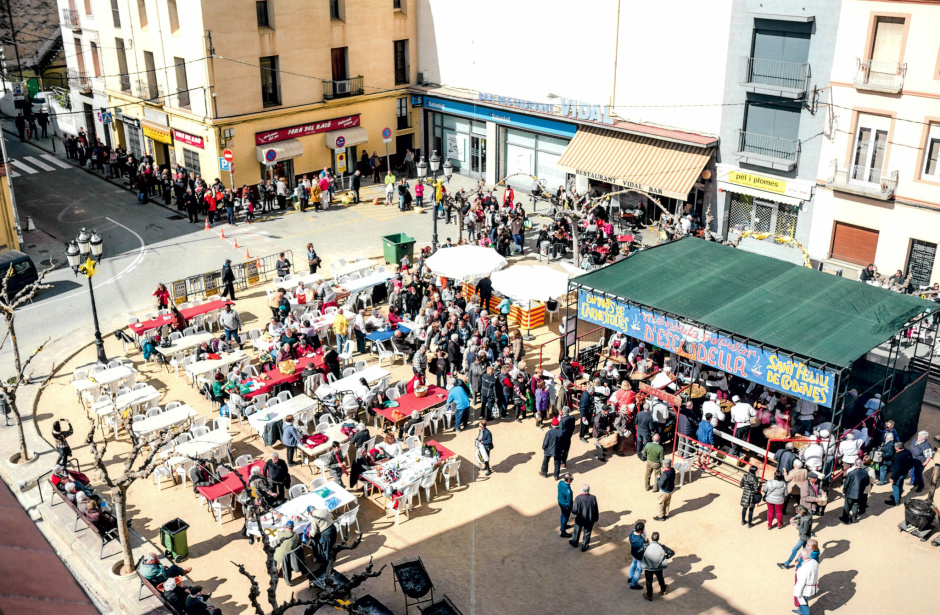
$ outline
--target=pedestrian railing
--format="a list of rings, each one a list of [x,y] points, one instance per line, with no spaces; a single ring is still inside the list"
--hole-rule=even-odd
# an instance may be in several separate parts
[[[223,269],[219,269],[191,276],[181,280],[174,281],[171,286],[175,304],[180,304],[198,298],[207,298],[219,295],[223,286],[221,279]],[[235,277],[234,287],[240,291],[254,285],[274,278],[276,274],[276,262],[280,253],[250,259],[242,263],[232,264],[232,270]],[[289,261],[293,261],[292,251],[288,250],[283,252]]]

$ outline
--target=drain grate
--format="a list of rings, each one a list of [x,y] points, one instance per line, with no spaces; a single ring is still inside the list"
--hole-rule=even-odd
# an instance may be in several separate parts
[[[169,217],[168,216],[168,220],[180,220],[184,219],[184,217],[180,215],[173,215]]]

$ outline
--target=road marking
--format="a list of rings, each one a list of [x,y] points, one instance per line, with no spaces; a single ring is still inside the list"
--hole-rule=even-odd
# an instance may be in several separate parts
[[[54,171],[55,168],[46,164],[35,157],[29,156],[24,156],[24,160],[44,171]]]
[[[12,164],[17,167],[21,170],[29,174],[35,174],[39,172],[24,164],[17,160],[11,160]]]
[[[55,156],[50,154],[42,154],[41,157],[46,160],[53,163],[61,168],[68,169],[73,168],[73,166],[61,160]]]
[[[10,172],[10,177],[13,178],[20,177],[21,175],[15,171],[11,169]]]

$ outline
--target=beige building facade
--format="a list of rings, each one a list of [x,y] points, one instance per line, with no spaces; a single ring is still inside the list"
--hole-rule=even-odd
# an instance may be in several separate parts
[[[940,102],[940,2],[844,0],[831,80],[830,106],[819,171],[817,204],[815,209],[809,248],[812,257],[848,265],[846,275],[856,275],[849,270],[873,263],[884,274],[911,270],[914,285],[927,285],[940,279]]]
[[[95,0],[98,15],[106,13],[113,19],[97,21],[98,35],[105,50],[106,90],[114,114],[112,128],[116,141],[138,156],[150,153],[159,165],[182,165],[210,181],[215,178],[236,186],[256,184],[261,177],[284,176],[292,186],[299,177],[331,166],[342,177],[351,175],[363,152],[385,154],[384,130],[388,128],[388,146],[393,168],[399,164],[405,149],[418,145],[407,88],[415,81],[417,51],[415,1],[287,0],[213,2],[186,0]],[[234,175],[222,157],[226,148],[233,153]]]

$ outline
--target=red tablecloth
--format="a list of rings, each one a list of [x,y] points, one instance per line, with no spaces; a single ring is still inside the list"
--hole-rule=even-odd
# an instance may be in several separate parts
[[[219,483],[206,487],[198,487],[197,489],[202,496],[211,501],[218,499],[226,495],[241,493],[244,489],[244,485],[233,472],[224,477]],[[251,473],[251,468],[256,466],[263,469],[265,460],[259,460],[247,466],[237,469],[237,472],[246,483]]]
[[[376,412],[387,420],[394,423],[408,418],[414,410],[422,413],[430,409],[441,405],[446,402],[447,394],[446,390],[435,385],[428,385],[429,389],[427,395],[420,398],[416,397],[414,393],[410,393],[400,396],[397,400],[400,406],[393,408],[385,408],[377,409]],[[397,420],[393,418],[395,412],[401,413],[401,418]],[[444,397],[438,397],[438,394],[443,394]]]
[[[188,322],[195,316],[222,309],[226,305],[234,305],[233,302],[221,299],[209,302],[180,311]],[[140,335],[150,330],[158,328],[170,324],[171,320],[164,320],[164,317],[161,316],[156,319],[140,322],[129,326],[129,329],[137,335]]]
[[[444,461],[456,455],[454,452],[448,449],[434,440],[427,440],[426,444],[434,446],[439,452],[441,456],[441,460]]]
[[[618,242],[631,242],[635,239],[633,235],[625,234],[627,235],[618,235],[616,238]]]
[[[283,374],[276,369],[265,373],[267,380],[262,381],[262,386],[258,389],[244,395],[244,399],[251,399],[257,395],[266,393],[283,384],[289,384],[297,381],[301,378],[303,370],[307,365],[312,363],[317,368],[323,367],[323,354],[316,354],[311,357],[305,357],[295,360],[295,372],[289,375]]]

